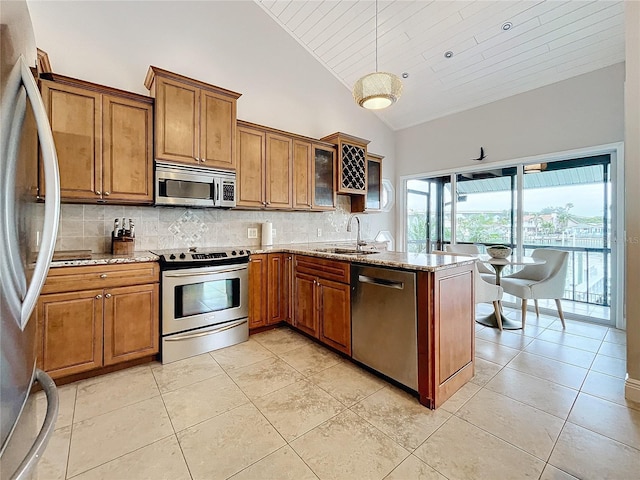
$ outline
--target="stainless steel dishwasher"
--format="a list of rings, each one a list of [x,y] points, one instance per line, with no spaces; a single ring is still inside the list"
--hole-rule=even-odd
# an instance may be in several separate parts
[[[412,389],[418,391],[417,348],[416,279],[414,272],[352,264],[351,271],[352,286],[351,293],[352,323],[352,355],[354,359]]]

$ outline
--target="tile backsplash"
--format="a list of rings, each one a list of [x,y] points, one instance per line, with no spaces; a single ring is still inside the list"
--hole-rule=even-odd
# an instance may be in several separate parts
[[[273,240],[274,244],[356,240],[355,222],[352,233],[346,231],[350,208],[350,198],[339,195],[336,211],[326,212],[301,212],[255,211],[211,209],[194,209],[171,207],[130,207],[126,206],[62,204],[56,250],[90,250],[95,253],[111,252],[111,234],[116,218],[133,219],[136,231],[136,250],[150,250],[188,247],[259,246],[261,242],[260,228],[263,222],[271,221],[276,232]],[[373,239],[380,230],[389,230],[387,215],[381,214],[359,215],[361,222],[361,231],[363,239]],[[258,239],[248,239],[248,228],[258,228]],[[322,236],[317,236],[319,228]]]

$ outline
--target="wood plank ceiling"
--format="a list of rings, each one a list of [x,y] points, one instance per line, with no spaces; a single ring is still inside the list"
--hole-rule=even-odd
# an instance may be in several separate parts
[[[403,80],[403,95],[395,105],[376,114],[392,128],[397,130],[504,98],[624,61],[624,2],[603,0],[591,1],[511,1],[378,0],[378,70],[391,72],[399,76],[406,72],[410,76]],[[328,0],[255,0],[275,21],[312,54],[350,90],[358,78],[375,70],[375,2],[371,0],[342,1]],[[506,22],[513,24],[509,30],[502,29]],[[447,51],[453,52],[452,58],[444,58]]]

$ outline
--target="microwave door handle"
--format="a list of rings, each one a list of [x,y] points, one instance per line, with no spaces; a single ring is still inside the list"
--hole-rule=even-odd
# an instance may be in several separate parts
[[[216,205],[216,207],[219,203],[220,183],[219,179],[216,179],[214,183],[215,197],[214,205]]]

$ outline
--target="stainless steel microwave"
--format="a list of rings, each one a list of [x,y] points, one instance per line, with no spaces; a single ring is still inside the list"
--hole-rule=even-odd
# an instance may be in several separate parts
[[[236,206],[236,176],[235,172],[184,165],[186,166],[157,162],[155,162],[155,205],[231,208]]]

